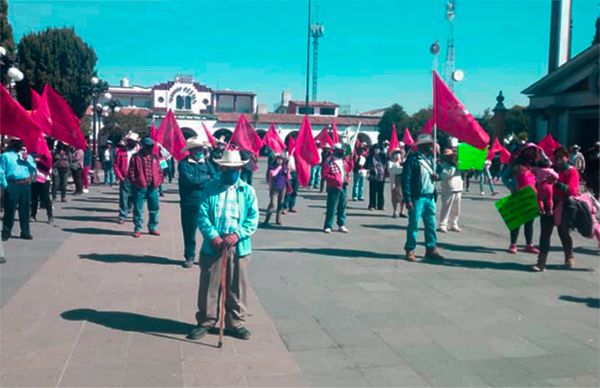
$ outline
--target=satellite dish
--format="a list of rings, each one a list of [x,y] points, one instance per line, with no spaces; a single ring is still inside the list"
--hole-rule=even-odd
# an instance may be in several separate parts
[[[452,77],[455,82],[459,82],[463,80],[464,80],[464,72],[461,70],[457,70],[453,72]]]

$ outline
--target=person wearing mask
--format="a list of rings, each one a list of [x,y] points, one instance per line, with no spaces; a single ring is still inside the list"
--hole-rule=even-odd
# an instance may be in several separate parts
[[[118,224],[124,224],[133,206],[132,187],[128,175],[128,171],[131,159],[139,150],[139,136],[135,133],[129,133],[118,145],[115,160],[114,170],[116,178],[119,184],[119,207]]]
[[[376,209],[379,210],[384,210],[384,192],[386,160],[381,148],[377,145],[373,145],[372,149],[366,164],[366,168],[368,169],[369,177],[369,204],[368,209],[372,211]]]
[[[391,155],[387,165],[388,173],[390,178],[391,196],[393,211],[392,218],[398,218],[398,216],[405,218],[404,209],[404,204],[402,198],[401,179],[402,167],[404,160],[403,150],[404,144],[402,142],[398,148],[391,150]],[[400,211],[398,215],[398,207],[400,207]]]
[[[60,188],[61,202],[66,202],[67,181],[68,179],[70,164],[70,156],[64,144],[59,143],[57,147],[57,151],[54,155],[53,171],[52,194],[53,201],[56,201],[57,197],[57,193]]]
[[[365,167],[367,161],[368,149],[360,143],[354,153],[353,168],[353,180],[352,197],[352,201],[364,201],[364,180],[367,175],[368,171]]]
[[[30,230],[31,183],[35,177],[36,171],[36,165],[33,157],[29,155],[21,140],[16,139],[11,140],[7,151],[2,154],[0,158],[0,176],[2,180],[0,183],[4,191],[4,211],[2,229],[2,241],[6,241],[10,238],[15,219],[15,215],[18,207],[19,213],[19,220],[21,232],[20,237],[27,240],[33,240]]]
[[[456,232],[461,232],[458,222],[460,216],[461,206],[461,199],[463,187],[462,175],[457,166],[456,154],[451,148],[446,148],[442,156],[442,161],[438,168],[438,174],[441,179],[441,200],[442,206],[440,216],[439,231],[445,234],[448,230]]]
[[[269,179],[268,179],[270,190],[270,202],[266,212],[264,223],[265,226],[269,225],[270,219],[274,211],[276,214],[276,224],[281,226],[281,214],[286,193],[286,189],[289,183],[290,175],[287,159],[281,154],[279,154],[274,157],[273,163],[269,165],[268,172]]]
[[[78,195],[83,194],[83,174],[84,152],[82,149],[77,149],[73,148],[71,153],[72,157],[70,165],[72,175],[75,187],[74,195]]]
[[[33,157],[37,167],[36,175],[31,188],[31,218],[33,221],[37,221],[37,214],[40,204],[46,211],[48,224],[53,224],[53,206],[50,194],[50,189],[52,168],[47,165],[51,164],[37,154]]]
[[[322,175],[326,182],[327,188],[327,204],[326,215],[324,225],[324,233],[329,234],[332,230],[334,216],[337,216],[337,222],[338,230],[343,233],[348,233],[348,229],[345,225],[346,221],[347,195],[347,190],[349,174],[352,170],[351,162],[344,158],[344,152],[342,144],[338,143],[334,145],[332,157],[326,162]]]
[[[404,200],[409,213],[409,222],[406,234],[405,252],[407,261],[416,261],[416,249],[419,224],[422,218],[425,230],[425,242],[426,250],[425,259],[439,261],[445,259],[439,253],[437,247],[436,224],[436,205],[435,201],[436,193],[435,182],[439,179],[434,170],[433,157],[435,144],[430,134],[420,134],[415,144],[417,150],[409,154],[403,166],[401,177],[402,188]]]
[[[251,237],[257,230],[259,218],[258,202],[254,188],[240,179],[240,171],[245,162],[241,158],[238,151],[228,150],[223,152],[222,158],[216,160],[221,170],[220,179],[205,188],[199,214],[199,228],[204,238],[200,253],[200,277],[196,316],[197,326],[190,331],[187,338],[194,340],[201,338],[215,328],[223,313],[226,335],[243,340],[249,340],[252,333],[246,328],[247,294],[248,281],[247,270],[252,252]],[[221,280],[221,263],[223,252],[225,254],[227,273],[226,278],[225,311],[219,312],[219,291]]]
[[[196,233],[198,229],[199,208],[204,190],[211,181],[214,181],[217,176],[216,172],[210,163],[208,163],[205,157],[205,149],[208,145],[198,137],[193,137],[188,139],[182,152],[188,151],[189,155],[178,163],[180,206],[181,221],[183,234],[184,246],[184,268],[191,268],[194,262],[196,253]]]
[[[91,147],[88,140],[86,143],[86,147],[84,151],[83,162],[83,170],[82,174],[83,184],[83,193],[89,193],[90,181],[90,173],[92,166],[92,154]]]
[[[102,159],[102,163],[104,174],[104,185],[113,187],[112,186],[115,182],[114,162],[116,155],[115,151],[113,148],[113,142],[108,140],[105,148],[101,155]]]
[[[128,171],[128,177],[132,187],[134,207],[133,217],[134,223],[134,227],[133,238],[140,238],[143,222],[144,205],[147,201],[149,216],[148,228],[151,235],[159,236],[158,224],[159,220],[159,203],[158,188],[162,183],[163,177],[159,159],[153,152],[155,143],[151,138],[147,137],[141,141],[141,150],[131,158]]]
[[[579,173],[577,169],[569,163],[569,153],[567,149],[562,146],[554,150],[553,155],[554,162],[553,166],[559,177],[554,186],[554,212],[550,214],[541,214],[540,219],[541,230],[540,234],[539,253],[537,263],[532,267],[532,271],[537,272],[542,272],[545,270],[551,243],[551,238],[555,225],[557,228],[564,254],[564,267],[567,269],[573,269],[575,262],[573,247],[573,242],[570,232],[569,224],[563,214],[566,201],[571,197],[579,196]]]

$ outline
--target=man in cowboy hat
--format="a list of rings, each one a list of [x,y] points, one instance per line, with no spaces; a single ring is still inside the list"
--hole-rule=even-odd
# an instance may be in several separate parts
[[[205,156],[206,143],[196,136],[188,139],[183,151],[188,151],[189,155],[178,163],[181,220],[184,243],[184,268],[192,268],[196,253],[196,241],[195,239],[198,226],[199,209],[204,189],[209,182],[217,177],[216,172],[211,164],[206,161]]]
[[[203,242],[200,254],[200,282],[196,315],[197,325],[188,335],[188,339],[199,339],[216,326],[218,319],[219,290],[221,273],[220,257],[225,249],[227,256],[226,298],[224,314],[226,334],[237,338],[246,340],[250,338],[250,332],[245,326],[247,276],[246,269],[252,252],[251,237],[257,229],[259,217],[258,204],[254,188],[240,179],[240,170],[245,163],[241,158],[237,150],[225,150],[221,159],[216,160],[221,170],[221,178],[205,188],[199,212],[199,228],[203,236]]]
[[[129,181],[131,182],[134,202],[134,210],[133,214],[134,228],[133,238],[139,238],[141,235],[144,203],[147,201],[148,204],[149,218],[148,226],[150,235],[161,235],[158,230],[159,208],[159,204],[158,187],[162,184],[163,178],[159,160],[153,151],[155,143],[150,137],[145,137],[141,142],[141,150],[132,157],[129,165],[128,174]]]
[[[345,233],[349,233],[345,225],[346,218],[347,196],[347,190],[349,175],[352,169],[351,163],[348,159],[344,157],[344,150],[341,143],[336,143],[333,148],[333,155],[325,164],[322,173],[322,178],[326,181],[327,189],[326,216],[324,226],[324,233],[331,233],[334,219],[334,215],[337,215],[337,224],[340,232]]]
[[[404,164],[401,176],[401,181],[404,201],[409,212],[409,223],[406,235],[405,251],[407,260],[416,261],[415,251],[417,243],[416,241],[420,219],[423,219],[425,230],[426,253],[425,258],[431,260],[444,260],[437,250],[436,223],[436,208],[435,199],[436,193],[435,182],[438,178],[432,160],[435,145],[431,134],[419,134],[416,144],[417,150],[409,154]]]
[[[116,178],[119,184],[119,210],[118,223],[123,224],[133,206],[132,188],[128,176],[129,165],[132,158],[139,150],[139,135],[133,132],[131,132],[119,142],[115,159],[114,169]]]
[[[224,151],[227,145],[227,143],[224,136],[220,136],[220,137],[216,139],[216,146],[212,151],[210,155],[210,161],[217,172],[218,174],[220,170],[219,164],[215,161],[222,158],[223,154]]]

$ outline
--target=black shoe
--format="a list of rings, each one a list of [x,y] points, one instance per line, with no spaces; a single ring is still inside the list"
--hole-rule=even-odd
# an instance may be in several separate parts
[[[160,197],[164,197],[166,195],[164,193],[160,193],[159,195]]]
[[[61,201],[62,203],[66,203],[68,201],[64,198],[62,198]]]
[[[185,268],[192,268],[194,264],[194,263],[193,259],[185,259],[183,264],[181,265]]]
[[[251,332],[247,329],[243,327],[235,329],[228,329],[226,330],[226,334],[232,337],[243,340],[249,340],[251,335]]]
[[[54,219],[53,217],[49,217],[47,222],[49,223],[47,224],[52,224],[54,223]]]
[[[0,257],[0,264],[3,264],[7,262],[5,258],[6,257]]]
[[[33,236],[30,234],[21,234],[20,237],[22,239],[29,240],[33,240]]]
[[[31,222],[37,222],[36,216],[31,216]]]
[[[10,236],[11,235],[2,234],[1,239],[3,240],[1,241],[5,241],[9,240]]]
[[[208,328],[198,326],[194,328],[188,333],[188,334],[186,338],[192,340],[196,340],[201,338],[205,336],[208,332]]]

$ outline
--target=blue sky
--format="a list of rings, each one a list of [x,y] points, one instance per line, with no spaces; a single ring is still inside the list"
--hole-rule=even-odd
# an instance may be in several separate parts
[[[99,57],[98,74],[112,84],[127,76],[133,84],[148,86],[171,79],[178,73],[193,74],[198,81],[211,87],[255,91],[260,101],[271,108],[279,101],[282,89],[290,91],[294,99],[303,99],[305,94],[306,38],[307,0],[102,0],[58,1],[11,0],[8,14],[17,40],[24,34],[51,26],[73,26],[78,34],[95,49]],[[396,102],[412,112],[431,103],[431,57],[428,46],[437,39],[441,43],[440,71],[444,56],[448,28],[444,18],[445,0],[312,0],[326,29],[319,51],[319,100],[328,100],[351,105],[353,113],[384,107]],[[458,0],[455,26],[456,64],[467,76],[454,90],[470,111],[480,114],[486,107],[493,107],[498,90],[504,90],[507,105],[528,103],[520,91],[547,73],[551,0]],[[573,0],[573,55],[588,47],[593,37],[595,20],[600,11],[599,0]]]

